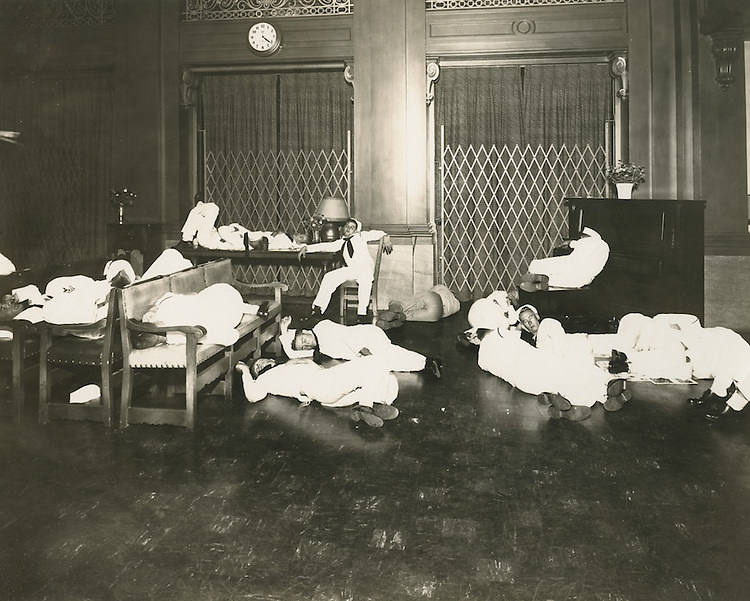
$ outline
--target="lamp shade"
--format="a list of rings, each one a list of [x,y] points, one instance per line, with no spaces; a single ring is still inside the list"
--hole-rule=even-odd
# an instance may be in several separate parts
[[[346,203],[342,198],[330,196],[322,199],[317,209],[317,213],[321,215],[326,219],[330,221],[346,221],[349,217],[349,211]]]

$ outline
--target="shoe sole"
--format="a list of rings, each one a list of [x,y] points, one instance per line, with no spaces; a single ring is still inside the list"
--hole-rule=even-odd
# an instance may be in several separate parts
[[[354,410],[351,415],[351,418],[355,423],[361,421],[367,425],[374,428],[378,428],[383,427],[384,423],[382,419],[373,413],[365,411],[358,410]]]
[[[387,421],[395,419],[399,416],[399,409],[390,405],[375,404],[373,407],[373,413],[378,417],[384,421]]]

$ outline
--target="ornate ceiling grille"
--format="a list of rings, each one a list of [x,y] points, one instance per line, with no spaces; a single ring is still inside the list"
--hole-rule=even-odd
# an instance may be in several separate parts
[[[184,21],[249,19],[254,18],[289,17],[335,15],[344,15],[352,13],[353,0],[186,0],[183,16]]]
[[[451,10],[464,9],[487,8],[505,8],[538,6],[563,5],[606,3],[622,3],[626,0],[426,0],[426,6],[427,10]]]

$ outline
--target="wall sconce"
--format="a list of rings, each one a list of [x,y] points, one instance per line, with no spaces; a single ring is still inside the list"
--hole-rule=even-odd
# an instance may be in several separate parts
[[[350,216],[348,207],[345,201],[339,197],[328,196],[323,198],[319,204],[316,212],[324,217],[324,222],[320,232],[321,241],[330,241],[337,240],[340,236],[339,227],[343,225]]]

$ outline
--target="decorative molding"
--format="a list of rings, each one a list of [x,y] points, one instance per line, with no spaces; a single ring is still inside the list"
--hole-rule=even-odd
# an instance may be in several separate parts
[[[431,104],[434,99],[434,86],[440,74],[440,67],[437,61],[429,61],[426,66],[426,102],[428,106]]]
[[[517,21],[513,21],[511,28],[513,33],[517,35],[527,35],[535,33],[536,29],[536,25],[535,21],[526,19],[522,19]]]
[[[457,10],[471,8],[475,9],[490,8],[514,8],[536,6],[568,5],[591,4],[616,3],[624,3],[626,0],[473,0],[469,1],[465,0],[426,0],[426,9],[435,11],[442,10]]]
[[[609,64],[611,76],[616,79],[619,79],[621,88],[617,92],[617,96],[623,100],[627,100],[629,96],[629,78],[627,56],[621,52],[616,54],[611,54],[609,58],[610,60]]]
[[[722,31],[718,31],[711,34],[712,42],[712,53],[715,65],[715,80],[722,90],[726,91],[735,80],[734,69],[739,53],[740,48],[742,44],[743,32],[739,30]]]
[[[732,233],[706,232],[704,242],[704,254],[707,256],[745,256],[750,255],[750,234],[741,232]]]
[[[345,81],[351,85],[353,90],[354,86],[354,67],[352,63],[345,63],[344,70],[344,75]],[[353,92],[351,99],[352,102],[354,102],[354,94]]]
[[[201,77],[190,70],[184,70],[181,75],[181,82],[180,86],[181,90],[181,106],[185,108],[194,108],[198,90],[201,83]]]
[[[300,17],[342,15],[351,15],[353,11],[353,0],[186,0],[183,21],[233,20],[286,17]]]

